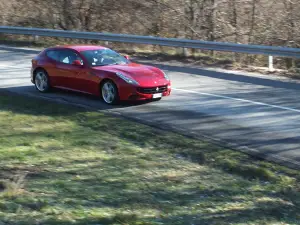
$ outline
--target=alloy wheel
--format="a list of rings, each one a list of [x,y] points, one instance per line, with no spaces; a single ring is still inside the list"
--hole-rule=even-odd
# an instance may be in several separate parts
[[[104,83],[102,87],[102,97],[104,101],[108,104],[112,104],[116,101],[117,95],[117,90],[115,86],[112,82],[108,81]]]
[[[48,82],[48,78],[44,71],[39,71],[36,73],[35,80],[35,85],[37,89],[41,92],[43,92],[47,91],[49,87]]]

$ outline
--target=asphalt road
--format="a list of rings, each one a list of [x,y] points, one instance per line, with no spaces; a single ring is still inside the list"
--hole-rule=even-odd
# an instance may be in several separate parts
[[[258,154],[272,160],[282,162],[291,167],[300,167],[300,82],[295,80],[275,76],[234,72],[210,70],[194,66],[189,66],[175,62],[168,62],[143,61],[147,63],[160,67],[170,75],[173,86],[173,91],[170,97],[165,98],[158,102],[149,102],[142,104],[124,104],[110,108],[94,97],[62,91],[57,91],[47,94],[38,93],[30,81],[30,59],[35,55],[37,51],[0,46],[0,88],[18,93],[80,104],[99,110],[107,110],[135,119],[140,120],[166,128],[173,129],[182,133],[200,137],[204,136],[220,143],[251,153]]]

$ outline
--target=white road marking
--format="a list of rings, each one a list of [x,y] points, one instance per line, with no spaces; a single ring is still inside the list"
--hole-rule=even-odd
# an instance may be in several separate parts
[[[227,99],[244,102],[250,103],[258,105],[261,105],[274,108],[286,110],[300,113],[300,110],[288,107],[279,106],[265,103],[261,102],[253,101],[245,99],[239,98],[230,97],[222,95],[213,94],[201,92],[189,90],[174,88],[172,88],[172,90],[184,92],[188,93],[192,93],[202,95],[215,97],[220,98]]]

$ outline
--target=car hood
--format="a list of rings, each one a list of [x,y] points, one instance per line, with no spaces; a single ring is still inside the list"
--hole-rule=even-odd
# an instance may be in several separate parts
[[[117,65],[110,65],[104,66],[94,67],[95,70],[100,71],[105,71],[109,72],[116,73],[118,72],[123,74],[128,77],[132,78],[140,84],[140,86],[151,87],[156,86],[167,85],[168,81],[164,78],[164,75],[162,71],[157,68],[150,66],[143,65],[134,63],[129,63],[131,64]]]

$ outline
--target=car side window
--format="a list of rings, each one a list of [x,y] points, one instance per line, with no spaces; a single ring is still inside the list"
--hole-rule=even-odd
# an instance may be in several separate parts
[[[82,65],[83,63],[83,61],[80,56],[76,53],[70,50],[62,50],[60,51],[59,52],[59,57],[58,61],[65,64],[72,64],[75,60],[79,60],[81,63]]]
[[[55,50],[50,50],[46,52],[46,55],[51,59],[57,61],[59,61],[59,52]]]

